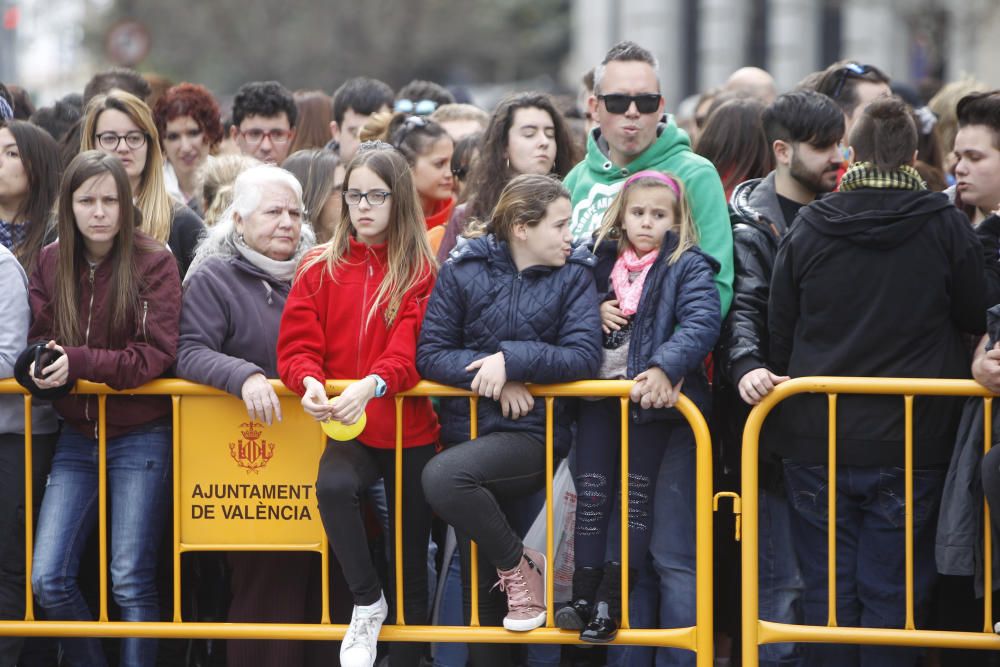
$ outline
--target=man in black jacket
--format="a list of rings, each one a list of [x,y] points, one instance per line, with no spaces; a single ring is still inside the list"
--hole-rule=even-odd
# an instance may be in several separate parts
[[[829,97],[812,91],[799,91],[780,95],[762,114],[764,129],[775,158],[776,169],[765,178],[748,180],[735,188],[730,205],[733,228],[735,270],[733,303],[724,323],[717,351],[716,398],[717,429],[723,452],[724,474],[738,477],[742,432],[750,409],[784,379],[768,368],[767,306],[773,262],[781,239],[787,232],[801,207],[835,188],[843,156],[839,146],[845,130],[845,115]],[[799,623],[798,602],[803,585],[791,544],[788,506],[780,480],[780,461],[764,459],[761,469],[762,490],[759,495],[760,555],[760,616],[766,620],[789,623]],[[794,664],[797,655],[795,644],[769,644],[760,649],[760,663],[766,667]]]
[[[943,194],[929,192],[914,168],[918,133],[905,103],[888,97],[869,104],[849,136],[855,160],[842,179],[839,191],[801,209],[797,223],[781,244],[774,266],[768,316],[771,369],[790,376],[833,376],[962,378],[970,376],[965,334],[982,334],[985,329],[985,284],[981,246],[967,220]],[[905,528],[904,409],[899,397],[843,396],[837,400],[837,625],[848,627],[904,627],[906,595],[904,534]],[[802,600],[806,625],[827,624],[827,584],[828,410],[826,397],[803,395],[784,401],[777,415],[775,446],[783,458],[785,480],[792,509],[792,535],[806,585]],[[913,412],[913,590],[918,628],[936,575],[934,564],[935,517],[953,444],[961,404],[950,398],[917,398]],[[915,665],[920,653],[914,648],[804,644],[803,665]]]

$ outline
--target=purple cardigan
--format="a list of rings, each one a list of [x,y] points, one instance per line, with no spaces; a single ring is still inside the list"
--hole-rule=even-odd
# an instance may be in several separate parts
[[[242,384],[254,373],[261,373],[270,378],[278,378],[276,345],[282,311],[291,285],[276,279],[251,264],[241,256],[209,257],[187,277],[184,288],[176,369],[178,377],[218,388],[241,398]]]

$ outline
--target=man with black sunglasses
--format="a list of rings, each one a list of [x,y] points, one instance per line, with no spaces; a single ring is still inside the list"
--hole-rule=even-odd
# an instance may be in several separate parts
[[[690,211],[697,228],[700,248],[717,260],[722,267],[715,277],[724,316],[732,299],[733,259],[732,235],[722,183],[712,163],[691,151],[688,134],[679,128],[671,115],[665,115],[654,55],[637,44],[626,41],[612,47],[594,73],[594,89],[587,106],[598,126],[589,133],[586,158],[574,167],[564,180],[573,204],[571,228],[575,237],[590,239],[617,193],[630,175],[645,170],[668,172],[683,182]],[[630,579],[631,585],[641,578],[651,585],[639,585],[629,607],[631,627],[664,628],[693,626],[695,619],[695,542],[694,511],[695,449],[693,437],[674,439],[666,448],[654,491],[654,511],[650,552],[652,565]],[[694,667],[694,654],[678,649],[616,646],[609,647],[608,664],[634,665],[651,664],[654,651],[657,665]],[[574,577],[573,599],[593,600],[596,593],[583,577]],[[652,591],[659,591],[660,600],[657,606]],[[616,572],[613,566],[604,572]]]
[[[575,238],[589,239],[599,226],[606,210],[628,176],[642,170],[654,170],[671,173],[684,183],[691,212],[698,230],[700,247],[722,264],[716,282],[725,315],[732,297],[733,262],[732,257],[732,237],[723,189],[717,172],[710,162],[692,152],[688,135],[678,127],[671,115],[664,115],[664,101],[660,91],[655,57],[646,49],[630,41],[624,41],[611,48],[594,72],[594,92],[588,99],[588,111],[598,125],[588,136],[586,157],[566,176],[565,183],[572,195],[573,211],[571,226]]]

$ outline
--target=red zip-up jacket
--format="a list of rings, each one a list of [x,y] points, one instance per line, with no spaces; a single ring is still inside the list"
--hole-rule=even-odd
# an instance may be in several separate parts
[[[374,373],[386,381],[386,394],[369,402],[366,408],[367,424],[358,441],[376,448],[395,448],[395,410],[393,396],[414,386],[420,380],[415,363],[417,339],[435,279],[431,271],[404,297],[393,323],[387,328],[381,307],[366,326],[366,320],[387,265],[386,244],[370,246],[351,239],[347,256],[331,280],[324,262],[317,263],[299,275],[293,285],[283,311],[277,345],[278,372],[285,385],[300,395],[306,391],[302,381],[309,376],[321,381],[328,379],[358,379]],[[429,398],[408,398],[403,403],[403,447],[437,443],[439,426]]]
[[[44,247],[29,283],[29,298],[33,319],[29,332],[29,341],[46,341],[53,339],[63,346],[69,359],[69,384],[80,379],[107,384],[117,390],[135,388],[163,375],[174,364],[178,340],[181,293],[177,262],[167,249],[150,237],[136,231],[135,243],[146,251],[137,249],[134,255],[140,277],[138,310],[133,331],[128,332],[125,347],[111,349],[106,324],[111,317],[108,289],[112,273],[111,263],[107,258],[94,268],[84,267],[78,277],[79,319],[86,343],[78,346],[66,346],[55,337],[53,317],[58,275],[58,241]],[[112,396],[107,399],[107,437],[117,437],[160,418],[169,418],[171,414],[171,398],[158,396]],[[98,400],[96,396],[70,395],[53,401],[54,408],[73,428],[90,437],[97,437]]]

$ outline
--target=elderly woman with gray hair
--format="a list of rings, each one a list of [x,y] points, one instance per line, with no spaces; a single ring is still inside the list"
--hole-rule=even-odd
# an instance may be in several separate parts
[[[185,280],[177,358],[177,376],[218,388],[243,399],[250,419],[270,424],[281,419],[280,403],[267,378],[277,378],[276,344],[281,315],[299,259],[315,242],[314,232],[304,219],[301,185],[291,173],[274,166],[261,165],[249,168],[236,178],[232,203],[199,246]],[[233,597],[229,614],[230,622],[255,621],[305,622],[309,577],[302,574],[310,569],[310,553],[233,553],[229,553]],[[230,641],[227,648],[227,665],[302,665],[305,658],[304,642],[278,641]]]

